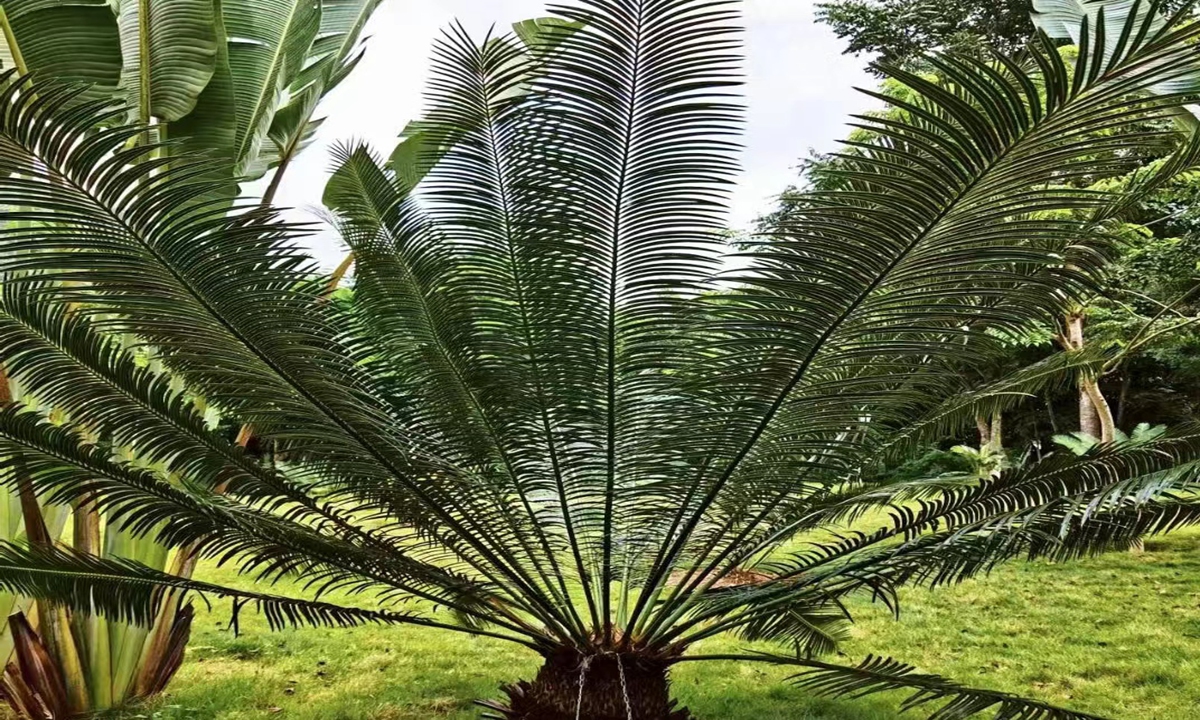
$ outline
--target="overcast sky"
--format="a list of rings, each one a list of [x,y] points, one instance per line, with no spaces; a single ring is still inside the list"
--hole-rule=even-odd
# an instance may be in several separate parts
[[[873,106],[870,100],[852,89],[874,85],[863,70],[866,60],[842,55],[842,43],[812,17],[813,0],[745,0],[747,73],[746,100],[749,109],[742,177],[733,200],[732,227],[743,228],[771,206],[771,198],[793,181],[797,162],[812,148],[829,151],[844,134],[847,115]],[[544,15],[545,0],[384,0],[367,27],[367,54],[354,73],[325,99],[320,112],[328,117],[315,144],[296,161],[286,175],[276,200],[281,206],[303,209],[318,205],[328,172],[328,145],[349,138],[364,138],[384,154],[389,154],[403,125],[420,114],[429,49],[436,34],[456,18],[473,34],[482,35],[492,23],[505,26],[522,19]],[[314,252],[323,265],[332,267],[341,260],[341,249],[327,232],[314,240]]]

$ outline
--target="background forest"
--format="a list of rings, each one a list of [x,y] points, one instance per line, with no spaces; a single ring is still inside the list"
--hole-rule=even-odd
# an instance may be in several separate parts
[[[1058,447],[1081,450],[1090,444],[1087,437],[1104,440],[1109,419],[1117,434],[1143,434],[1196,419],[1200,400],[1200,226],[1200,173],[1186,173],[1140,197],[1125,215],[1119,254],[1104,284],[1096,288],[1091,298],[1056,326],[1047,325],[1004,341],[1010,351],[982,376],[963,378],[968,385],[1036,364],[1062,349],[1086,346],[1109,357],[1097,387],[1107,407],[1098,411],[1086,392],[1075,386],[1051,385],[998,414],[978,417],[978,431],[953,435],[921,455],[909,458],[898,474],[916,477],[933,470],[965,470],[1040,457]],[[1026,2],[1018,0],[982,4],[955,0],[846,0],[818,4],[816,16],[846,42],[846,52],[898,65],[935,79],[939,71],[924,59],[932,51],[948,48],[969,55],[985,55],[991,48],[1014,52],[1034,39],[1037,32]],[[776,209],[760,221],[760,231],[780,227],[802,202],[801,192],[838,189],[843,183],[837,172],[843,163],[834,153],[812,153],[800,163],[797,186],[783,193]],[[1095,189],[1126,187],[1162,160],[1162,154],[1147,154],[1129,176],[1097,182]],[[852,142],[870,142],[870,132],[860,131],[847,138]],[[1181,115],[1176,121],[1186,128],[1195,126],[1195,119]],[[1187,11],[1186,3],[1165,3],[1166,9]],[[896,90],[895,82],[882,81],[881,91]],[[882,115],[903,115],[899,109],[882,111]]]

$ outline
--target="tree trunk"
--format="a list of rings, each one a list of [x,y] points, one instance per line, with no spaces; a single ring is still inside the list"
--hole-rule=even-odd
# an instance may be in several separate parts
[[[1080,382],[1083,394],[1087,396],[1090,402],[1099,432],[1091,433],[1093,437],[1097,437],[1104,443],[1112,442],[1115,438],[1115,432],[1116,426],[1111,409],[1106,399],[1103,395],[1096,380],[1087,379]]]
[[[1080,431],[1104,442],[1110,442],[1114,439],[1116,426],[1110,406],[1099,389],[1098,379],[1084,377],[1079,380],[1079,423]],[[1067,336],[1061,340],[1068,350],[1081,350],[1085,345],[1084,330],[1084,317],[1082,313],[1069,315],[1066,321]]]
[[[992,450],[998,452],[1003,450],[1003,431],[1002,426],[1003,416],[1001,411],[995,409],[989,418],[986,414],[976,414],[976,421],[979,438],[979,446],[981,451]]]
[[[1043,397],[1044,403],[1046,407],[1051,430],[1053,434],[1059,434],[1059,428],[1053,405],[1051,398],[1048,395]]]
[[[1125,372],[1122,377],[1121,388],[1118,396],[1117,407],[1115,418],[1115,424],[1120,427],[1123,423],[1127,405],[1129,391],[1132,383],[1132,372]]]
[[[531,682],[522,682],[503,688],[509,699],[507,707],[486,702],[480,704],[499,711],[510,720],[604,720],[689,720],[688,711],[675,708],[676,702],[670,699],[667,661],[634,653],[618,654],[584,655],[574,648],[561,648],[548,655],[535,680]]]
[[[1081,432],[1096,438],[1101,436],[1100,422],[1093,403],[1088,393],[1081,388],[1079,396],[1079,427]]]
[[[1098,379],[1081,378],[1079,382],[1080,394],[1079,404],[1080,412],[1080,431],[1107,443],[1114,441],[1117,423],[1110,406],[1100,389]],[[1084,345],[1084,320],[1082,314],[1076,314],[1068,317],[1067,322],[1068,335],[1063,344],[1069,349],[1081,349]],[[1135,554],[1140,554],[1144,548],[1144,541],[1138,537],[1131,546],[1130,551]],[[1122,413],[1127,386],[1123,386],[1120,401]]]
[[[977,428],[979,436],[979,447],[982,449],[988,447],[991,443],[991,427],[988,419],[985,415],[977,414],[976,419]]]

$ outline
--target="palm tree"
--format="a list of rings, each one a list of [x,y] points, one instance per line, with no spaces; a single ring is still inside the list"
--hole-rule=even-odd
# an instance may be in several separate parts
[[[880,139],[849,158],[846,189],[817,195],[775,235],[757,239],[735,271],[727,271],[723,211],[737,168],[738,5],[728,0],[580,0],[522,34],[473,40],[456,27],[438,43],[417,168],[382,162],[361,146],[345,146],[325,197],[359,265],[352,294],[331,299],[292,228],[255,203],[231,213],[210,197],[207,159],[142,162],[154,145],[127,146],[144,128],[105,126],[112,112],[73,91],[11,77],[0,99],[0,203],[9,208],[0,237],[0,361],[57,415],[13,403],[0,413],[0,451],[10,483],[27,483],[49,500],[93,502],[130,533],[151,535],[263,578],[303,577],[317,596],[305,600],[176,577],[136,563],[43,546],[0,545],[0,588],[127,621],[148,622],[165,593],[196,591],[256,606],[272,624],[409,623],[514,641],[545,658],[536,679],[514,685],[494,711],[511,718],[686,718],[670,698],[667,672],[677,663],[707,660],[702,643],[721,632],[783,643],[792,652],[736,658],[792,665],[799,685],[831,695],[910,689],[910,706],[937,703],[940,720],[996,709],[997,718],[1092,718],[1000,692],[968,688],[883,657],[848,666],[824,661],[849,619],[842,601],[863,592],[894,605],[898,586],[958,582],[1014,557],[1068,558],[1109,549],[1198,519],[1189,495],[1200,454],[1200,430],[1183,429],[1143,443],[1061,454],[981,480],[944,477],[898,485],[876,479],[879,461],[1032,385],[1097,361],[1074,352],[964,394],[962,366],[987,359],[999,334],[1055,317],[1103,272],[1106,224],[1122,198],[1073,188],[1072,180],[1123,171],[1119,148],[1161,147],[1176,137],[1130,131],[1128,119],[1168,114],[1192,98],[1188,91],[1145,93],[1180,73],[1200,28],[1144,19],[1085,30],[1073,72],[1047,42],[1019,61],[936,58],[944,82],[891,71],[914,92],[907,121],[862,118]],[[278,463],[264,464],[206,424],[190,397],[199,397],[278,447]],[[164,368],[147,367],[113,338],[125,333],[156,349]],[[329,587],[353,588],[372,600],[354,608],[320,600]],[[1165,165],[1178,171],[1196,159],[1194,140]],[[132,447],[152,465],[114,458],[111,446]]]

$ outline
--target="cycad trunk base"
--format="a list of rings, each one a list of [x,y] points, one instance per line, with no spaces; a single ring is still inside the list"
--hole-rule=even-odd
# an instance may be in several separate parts
[[[484,706],[501,712],[500,717],[509,720],[678,720],[687,720],[691,717],[686,709],[678,709],[669,692],[669,663],[660,658],[631,653],[584,654],[573,648],[561,648],[549,653],[533,682],[523,681],[503,688],[509,699],[507,707],[486,702]]]

